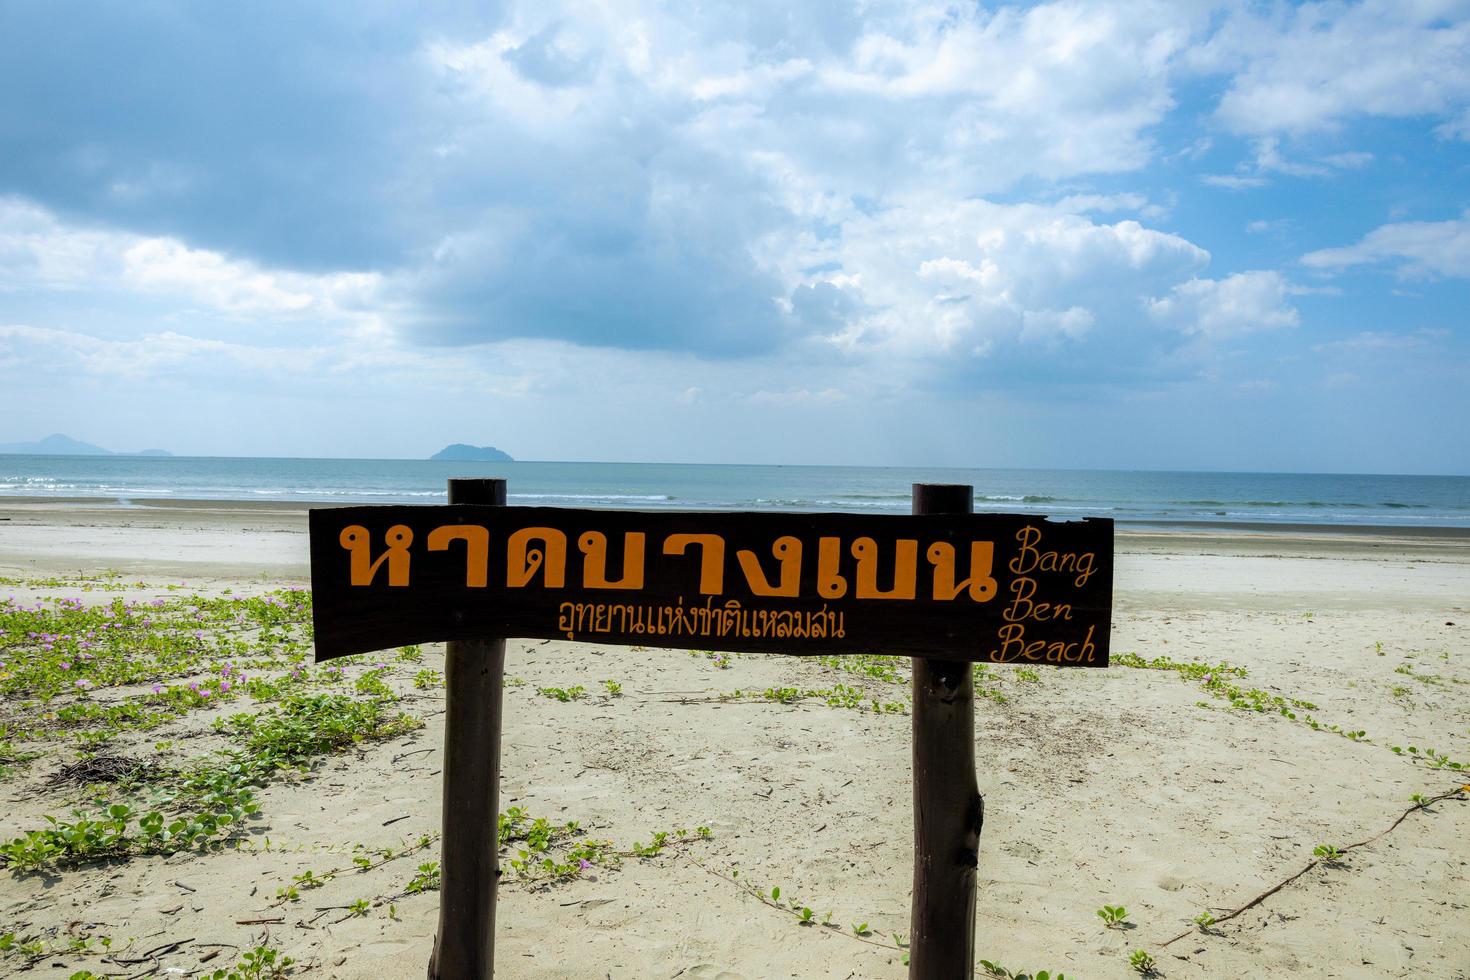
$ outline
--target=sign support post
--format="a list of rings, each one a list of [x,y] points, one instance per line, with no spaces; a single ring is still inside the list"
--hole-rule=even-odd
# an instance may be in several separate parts
[[[445,664],[446,703],[443,784],[439,923],[428,971],[429,980],[492,980],[494,969],[495,916],[498,878],[498,814],[505,638],[448,641]],[[506,505],[505,479],[449,479],[448,504]]]
[[[972,664],[967,662],[913,657],[912,694],[914,860],[909,972],[910,980],[952,980],[973,977],[977,857],[983,818],[983,800],[978,790],[974,757],[974,705]],[[912,514],[972,514],[973,488],[967,485],[915,484],[912,489]]]

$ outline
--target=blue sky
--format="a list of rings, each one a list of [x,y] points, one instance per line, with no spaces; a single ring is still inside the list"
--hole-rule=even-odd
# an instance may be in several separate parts
[[[1470,473],[1470,2],[893,4],[609,3],[391,4],[0,4],[0,443],[64,433],[114,448],[160,446],[186,454],[423,457],[453,441],[495,444],[519,458]]]

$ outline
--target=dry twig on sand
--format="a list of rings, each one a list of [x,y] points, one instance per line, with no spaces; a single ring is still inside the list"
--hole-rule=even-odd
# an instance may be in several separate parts
[[[1319,865],[1338,861],[1338,857],[1325,858],[1314,858],[1304,867],[1242,905],[1209,922],[1211,927],[1232,919],[1258,905]],[[1344,846],[1338,853],[1343,854],[1376,841],[1394,830],[1412,813],[1425,809],[1434,804],[1451,798],[1466,799],[1467,786],[1458,786],[1454,789],[1437,795],[1428,799],[1419,801],[1407,809],[1388,827],[1367,839]],[[1191,928],[1159,944],[1165,947],[1200,930]]]

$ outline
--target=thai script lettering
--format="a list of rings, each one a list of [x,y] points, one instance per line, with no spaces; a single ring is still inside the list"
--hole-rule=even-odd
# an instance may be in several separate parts
[[[815,550],[793,534],[778,535],[766,550],[736,549],[731,564],[726,537],[713,533],[669,533],[651,548],[646,531],[627,531],[615,543],[603,531],[587,530],[575,535],[575,549],[564,530],[546,526],[525,526],[502,537],[504,584],[506,589],[564,589],[572,582],[583,590],[644,590],[654,562],[687,575],[700,595],[718,597],[727,594],[732,572],[753,597],[799,598],[809,588],[822,600],[951,601],[990,602],[998,593],[993,571],[995,548],[993,541],[934,542],[922,549],[918,538],[901,538],[883,543],[866,534],[847,541],[836,535],[817,535]],[[374,557],[372,534],[356,523],[342,530],[338,541],[348,554],[349,583],[357,588],[375,585],[379,570],[386,566],[389,586],[409,586],[415,532],[405,524],[393,525],[384,535],[383,550]],[[456,544],[463,542],[464,585],[472,589],[490,588],[492,566],[501,567],[492,552],[492,529],[478,524],[437,525],[425,536],[427,552],[461,553]],[[1021,553],[1009,563],[1013,570],[1064,570],[1076,576],[1079,588],[1092,573],[1093,556],[1037,551],[1039,537],[1023,539]],[[928,563],[927,573],[920,570],[920,554]]]
[[[743,606],[741,602],[733,599],[720,603],[713,597],[707,597],[703,605],[685,605],[682,597],[672,604],[565,602],[559,606],[556,630],[572,641],[580,634],[611,634],[645,637],[656,646],[659,637],[680,638],[693,637],[713,639],[736,637],[744,639],[813,639],[842,638],[846,636],[844,612],[827,609],[796,611]]]

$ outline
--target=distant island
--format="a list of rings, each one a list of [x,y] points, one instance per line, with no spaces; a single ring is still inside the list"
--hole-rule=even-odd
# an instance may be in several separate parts
[[[493,447],[481,447],[456,443],[448,446],[444,449],[430,457],[431,460],[442,461],[471,461],[514,462],[513,458],[506,453]]]
[[[169,457],[173,453],[160,449],[147,449],[136,452],[117,452],[71,438],[62,434],[53,434],[45,438],[34,442],[0,444],[0,454],[95,456],[136,456]]]

